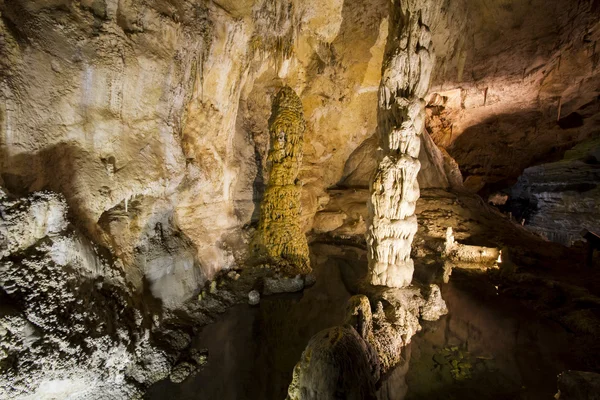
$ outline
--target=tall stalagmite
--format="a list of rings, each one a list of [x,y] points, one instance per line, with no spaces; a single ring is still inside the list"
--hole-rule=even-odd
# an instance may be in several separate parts
[[[418,158],[420,147],[420,135],[424,127],[425,111],[424,97],[428,89],[434,60],[431,33],[429,26],[434,18],[435,2],[426,2],[415,0],[393,0],[390,4],[390,28],[382,71],[382,78],[379,91],[378,126],[382,156],[371,185],[371,194],[369,204],[369,228],[367,232],[367,241],[369,249],[369,279],[372,284],[393,287],[405,287],[411,283],[414,269],[413,261],[410,256],[412,242],[418,226],[415,211],[416,202],[420,195],[417,177],[420,166]]]
[[[286,86],[279,91],[274,100],[271,117],[269,121],[270,143],[270,149],[268,159],[271,165],[268,183],[261,205],[260,219],[258,229],[258,245],[272,261],[284,264],[288,273],[310,273],[308,247],[306,237],[300,226],[300,198],[301,186],[297,181],[303,154],[303,136],[305,128],[305,121],[301,101],[297,95],[291,88]]]

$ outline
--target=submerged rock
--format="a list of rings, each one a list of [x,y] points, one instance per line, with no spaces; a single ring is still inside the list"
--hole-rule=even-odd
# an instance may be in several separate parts
[[[399,289],[388,289],[377,297],[375,313],[371,309],[371,302],[366,295],[355,295],[348,300],[344,326],[339,326],[320,332],[311,338],[299,362],[294,369],[292,382],[289,387],[287,400],[328,399],[367,399],[374,398],[373,387],[385,373],[401,362],[404,349],[416,332],[420,331],[419,316],[431,321],[448,312],[437,285],[431,285],[429,296],[425,300],[418,289],[412,287]]]
[[[169,377],[172,382],[177,383],[181,383],[197,370],[197,367],[188,362],[182,362],[174,366]]]
[[[304,288],[304,279],[299,275],[291,278],[287,277],[265,278],[264,285],[264,294],[290,293],[297,292]]]
[[[421,309],[421,319],[428,321],[434,321],[438,320],[441,316],[447,314],[448,310],[446,304],[441,295],[440,287],[434,284],[430,284],[430,292],[425,303]]]
[[[558,391],[554,399],[565,400],[600,400],[600,374],[592,372],[576,371],[567,371],[562,373],[558,377]]]
[[[251,305],[258,305],[260,301],[260,294],[257,290],[253,290],[248,293],[248,303]]]

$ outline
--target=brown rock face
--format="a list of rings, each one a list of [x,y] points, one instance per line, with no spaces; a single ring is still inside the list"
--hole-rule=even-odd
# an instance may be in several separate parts
[[[565,150],[594,135],[600,116],[597,99],[600,80],[597,47],[600,31],[598,3],[593,1],[575,2],[566,0],[534,1],[516,1],[454,2],[434,30],[434,41],[437,59],[428,100],[428,129],[434,141],[456,159],[466,180],[465,185],[474,192],[481,191],[486,196],[496,189],[512,185],[524,169],[534,164],[560,159]]]
[[[74,3],[20,0],[0,3],[0,36],[0,175],[2,185],[18,194],[47,189],[64,194],[75,221],[92,240],[109,249],[121,261],[128,280],[141,289],[146,278],[154,295],[171,302],[169,288],[182,288],[175,305],[221,270],[246,261],[248,236],[243,227],[258,223],[259,205],[265,191],[269,142],[268,121],[274,95],[286,83],[300,95],[306,118],[304,161],[298,176],[304,185],[300,195],[302,230],[309,230],[316,210],[328,199],[324,189],[339,182],[347,157],[375,131],[378,87],[387,32],[387,4],[384,0],[334,1],[207,1],[101,1]],[[169,256],[181,253],[180,262],[171,270]]]

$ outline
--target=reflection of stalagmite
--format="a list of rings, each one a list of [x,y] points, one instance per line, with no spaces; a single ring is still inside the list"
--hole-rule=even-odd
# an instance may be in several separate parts
[[[268,184],[261,205],[260,219],[258,229],[258,243],[261,250],[275,262],[283,262],[290,268],[289,273],[306,273],[310,271],[307,240],[300,226],[300,195],[301,187],[298,183],[297,179],[303,156],[303,135],[305,128],[305,123],[301,101],[295,92],[290,88],[286,86],[279,91],[274,100],[271,117],[269,121],[270,143],[270,149],[268,160],[271,164]]]
[[[427,7],[415,0],[395,0],[391,5],[392,18],[383,68],[383,74],[379,92],[379,121],[378,126],[383,154],[371,186],[371,194],[369,206],[370,217],[367,241],[369,248],[369,279],[372,284],[394,287],[405,287],[411,283],[414,267],[410,254],[412,242],[417,229],[415,206],[420,195],[417,178],[420,167],[418,159],[420,148],[420,135],[424,127],[425,111],[424,97],[428,89],[433,61],[431,34],[428,26],[434,7]]]
[[[453,268],[485,271],[489,269],[499,268],[499,263],[502,263],[502,251],[497,248],[493,248],[461,244],[456,242],[454,237],[452,228],[448,227],[446,233],[446,240],[443,253],[444,260],[444,282],[448,282]]]

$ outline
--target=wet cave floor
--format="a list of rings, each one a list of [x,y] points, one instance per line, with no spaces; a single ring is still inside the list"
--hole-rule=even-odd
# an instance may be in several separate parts
[[[443,297],[447,303],[449,314],[434,322],[422,322],[423,327],[405,350],[405,362],[389,373],[382,381],[378,393],[378,399],[550,399],[556,392],[556,377],[563,370],[580,368],[568,333],[558,324],[542,319],[523,307],[516,299],[503,297],[487,276],[455,271],[448,284],[441,284]],[[316,284],[300,293],[264,296],[258,306],[240,304],[228,309],[215,323],[205,326],[195,339],[192,346],[209,351],[208,363],[199,373],[178,385],[166,380],[153,385],[144,397],[148,400],[169,399],[221,399],[226,400],[285,399],[293,368],[309,340],[316,332],[342,323],[346,304],[354,284],[366,271],[366,254],[359,248],[316,244],[311,247],[314,272],[317,278]],[[434,275],[422,272],[415,277]]]

